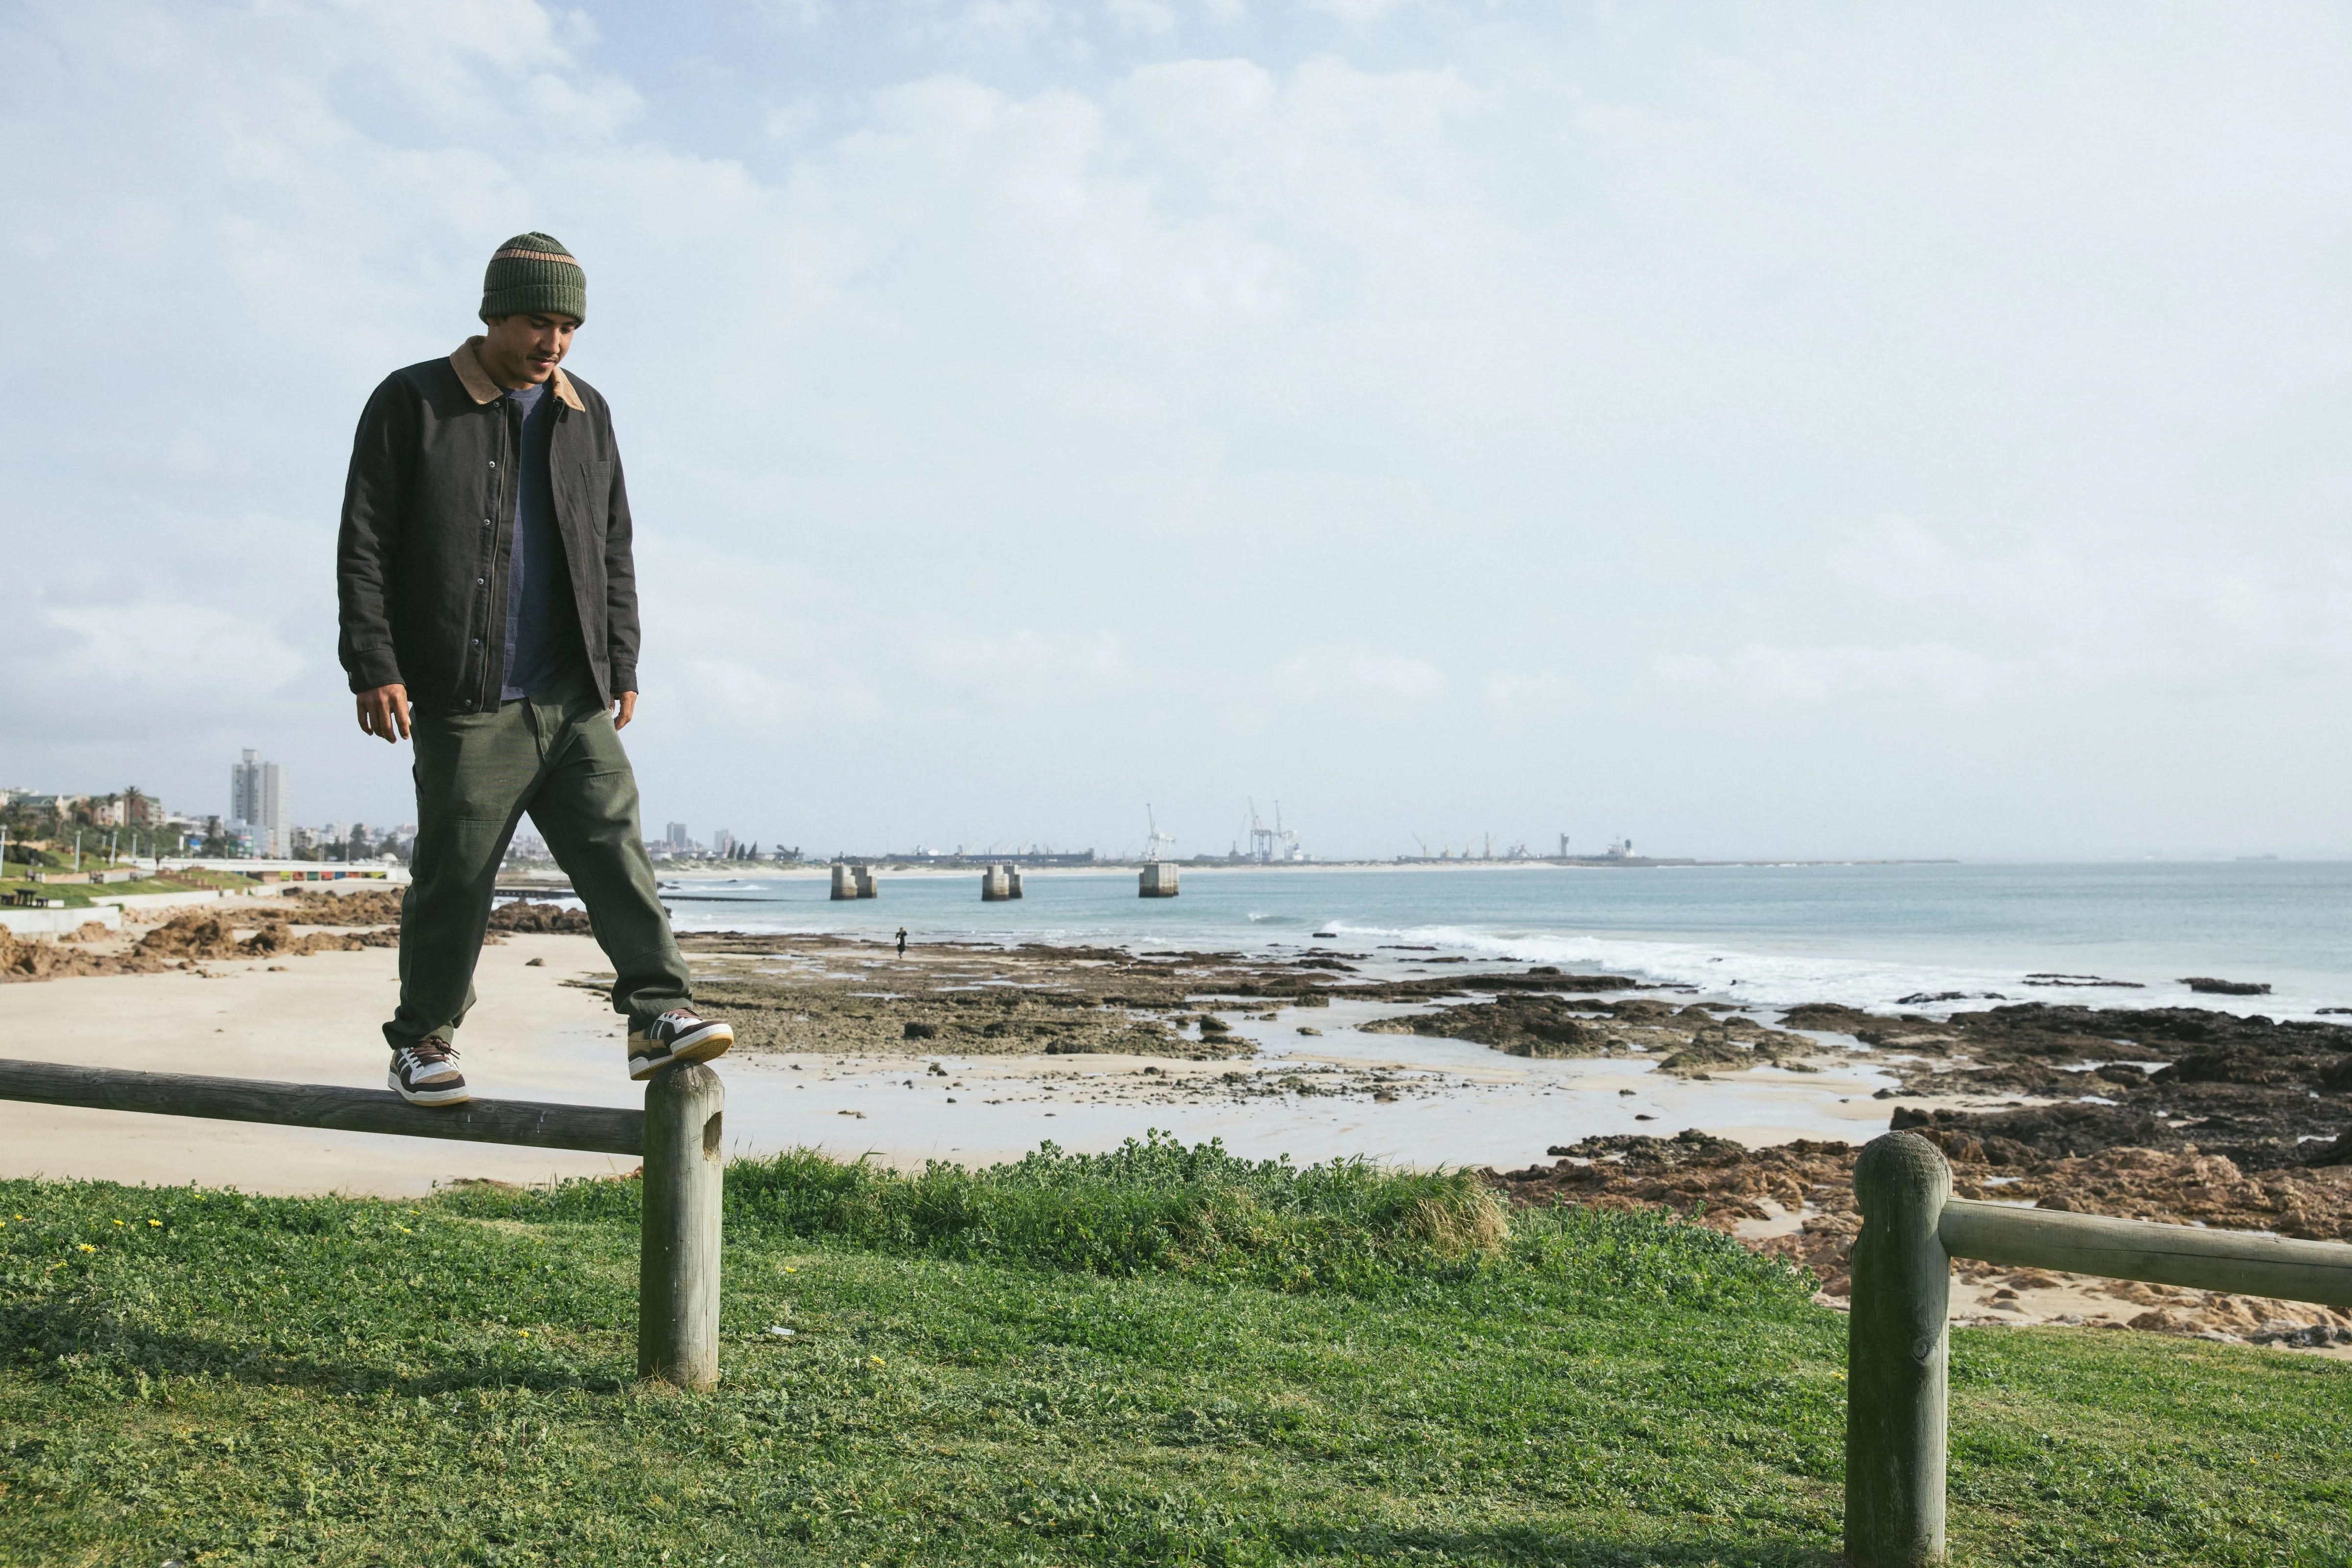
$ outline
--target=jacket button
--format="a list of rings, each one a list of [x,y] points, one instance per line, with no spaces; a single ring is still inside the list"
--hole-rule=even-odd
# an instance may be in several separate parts
[[[487,580],[478,578],[477,582],[477,586],[484,586]]]
[[[488,464],[488,467],[494,470],[497,466],[496,460],[490,460]]]

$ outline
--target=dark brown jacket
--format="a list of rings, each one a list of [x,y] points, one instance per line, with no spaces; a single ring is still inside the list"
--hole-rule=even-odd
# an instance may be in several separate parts
[[[353,692],[404,684],[411,704],[429,713],[494,711],[502,688],[509,565],[512,558],[518,437],[496,384],[479,363],[477,336],[449,356],[397,370],[375,390],[361,416],[347,480],[338,548],[340,657]],[[591,386],[557,370],[551,387],[557,404],[549,455],[551,487],[587,664],[605,702],[635,688],[639,628],[631,548],[631,524],[621,464],[605,401]]]

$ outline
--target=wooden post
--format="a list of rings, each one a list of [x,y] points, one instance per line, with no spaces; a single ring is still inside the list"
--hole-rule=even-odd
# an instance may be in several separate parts
[[[1934,1145],[1909,1133],[1890,1133],[1868,1143],[1856,1162],[1853,1186],[1864,1221],[1853,1249],[1849,1331],[1845,1553],[1853,1568],[1922,1568],[1945,1562],[1949,1261],[1938,1236],[1938,1221],[1951,1189],[1949,1168]]]
[[[700,1063],[688,1062],[664,1069],[648,1083],[646,1093],[638,1339],[639,1375],[706,1390],[719,1381],[718,1345],[720,1296],[724,1085],[716,1071]]]

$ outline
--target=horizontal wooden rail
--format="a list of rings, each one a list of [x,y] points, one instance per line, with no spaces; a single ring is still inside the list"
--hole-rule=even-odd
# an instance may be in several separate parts
[[[152,1072],[0,1059],[0,1099],[113,1111],[189,1116],[271,1124],[598,1152],[642,1157],[645,1147],[645,1111],[530,1102],[475,1099],[458,1106],[434,1108],[411,1105],[392,1091],[184,1074]]]
[[[1938,1239],[1948,1257],[2227,1292],[2352,1308],[2352,1245],[2137,1221],[1954,1198],[1945,1201],[1937,1226]]]

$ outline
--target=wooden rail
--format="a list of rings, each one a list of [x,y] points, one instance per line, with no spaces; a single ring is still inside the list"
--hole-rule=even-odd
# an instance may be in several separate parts
[[[1866,1145],[1854,1168],[1854,1191],[1864,1222],[1853,1246],[1849,1341],[1845,1549],[1852,1568],[1923,1568],[1944,1563],[1950,1260],[1954,1258],[2352,1307],[2352,1246],[2039,1210],[1952,1197],[1949,1168],[1935,1145],[1911,1133],[1893,1133]]]
[[[0,1098],[58,1105],[361,1132],[643,1155],[646,1114],[644,1111],[478,1098],[457,1107],[431,1108],[411,1105],[392,1091],[184,1074],[152,1072],[0,1059]]]
[[[394,1092],[0,1060],[0,1099],[76,1107],[617,1154],[643,1157],[638,1354],[640,1375],[701,1389],[715,1385],[721,1270],[720,1221],[723,1197],[723,1082],[707,1065],[686,1062],[665,1070],[647,1082],[643,1111],[527,1102],[476,1100],[446,1109],[413,1106]]]

